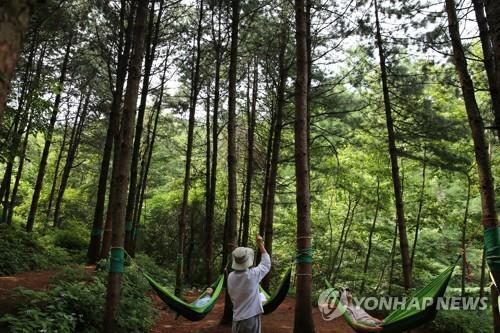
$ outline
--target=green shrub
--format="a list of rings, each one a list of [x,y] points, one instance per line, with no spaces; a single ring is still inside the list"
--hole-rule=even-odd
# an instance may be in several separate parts
[[[438,315],[432,323],[428,325],[430,331],[437,333],[488,333],[493,331],[491,316],[491,307],[482,311],[446,311],[442,310],[438,312]]]
[[[60,247],[54,246],[54,236],[48,235],[41,237],[35,233],[28,233],[19,227],[13,226],[0,225],[0,253],[3,253],[0,257],[0,275],[11,275],[19,272],[44,269],[75,263],[81,262],[83,256],[81,252],[77,253],[71,253]]]
[[[0,275],[7,275],[19,272],[44,268],[48,266],[49,264],[45,249],[38,243],[32,233],[28,233],[18,228],[4,225],[0,225],[0,233],[3,237],[0,237],[0,253],[2,254],[0,257]]]
[[[54,245],[70,250],[80,251],[86,249],[89,241],[89,233],[85,226],[81,225],[77,223],[74,223],[69,226],[63,229],[57,231],[54,238]]]
[[[101,272],[91,276],[82,269],[66,269],[56,279],[51,290],[47,292],[36,292],[24,289],[18,291],[27,301],[19,305],[15,315],[6,315],[0,322],[5,322],[12,333],[28,332],[82,332],[87,333],[100,332],[102,320],[106,290],[107,272]],[[140,273],[135,270],[130,269],[124,272],[120,306],[117,321],[119,332],[149,332],[155,320],[156,312],[150,298],[145,295],[148,288],[147,283]]]

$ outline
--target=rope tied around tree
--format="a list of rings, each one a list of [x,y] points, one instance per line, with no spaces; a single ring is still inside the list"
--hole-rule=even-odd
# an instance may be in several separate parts
[[[112,247],[110,251],[109,270],[109,272],[118,273],[123,273],[124,271],[125,255],[125,251],[123,247]]]
[[[178,264],[182,264],[184,259],[183,260],[183,255],[182,253],[178,253],[176,257],[176,263]]]
[[[486,260],[491,271],[496,272],[500,271],[500,227],[496,227],[494,228],[484,229],[484,244],[485,254]]]
[[[304,263],[311,264],[313,263],[313,256],[312,258],[313,252],[313,248],[311,247],[306,247],[308,248],[298,249],[297,248],[296,258],[295,262],[298,264]]]

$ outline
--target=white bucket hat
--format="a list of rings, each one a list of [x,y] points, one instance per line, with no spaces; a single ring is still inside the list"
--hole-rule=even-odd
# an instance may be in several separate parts
[[[252,266],[253,265],[254,257],[254,253],[253,249],[245,247],[237,247],[232,253],[232,269],[237,270],[245,270]]]

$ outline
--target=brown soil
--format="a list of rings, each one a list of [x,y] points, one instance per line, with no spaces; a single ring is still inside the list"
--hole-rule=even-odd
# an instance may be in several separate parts
[[[51,280],[61,270],[48,270],[44,271],[35,271],[25,272],[9,276],[0,276],[0,314],[13,313],[15,309],[16,304],[20,301],[18,297],[14,295],[13,290],[17,287],[21,287],[37,291],[44,291],[49,289]],[[90,272],[96,268],[93,266],[85,266],[85,271]]]
[[[152,294],[155,305],[160,312],[160,315],[156,324],[150,333],[231,333],[230,327],[222,326],[218,324],[222,316],[224,305],[224,298],[222,294],[214,308],[203,321],[192,322],[182,317],[175,319],[176,314],[169,310],[157,296]],[[13,313],[16,303],[20,301],[12,292],[15,287],[22,287],[33,290],[40,291],[49,290],[52,278],[60,271],[56,270],[46,270],[48,271],[30,272],[26,272],[10,276],[0,276],[0,314]],[[288,298],[271,314],[262,317],[263,333],[286,333],[293,332],[293,323],[295,299]],[[327,321],[323,320],[318,309],[314,307],[313,312],[314,321],[317,333],[355,333],[346,323],[342,318],[338,318],[332,321]],[[414,333],[428,333],[428,330],[423,329],[412,331]],[[95,267],[88,266],[84,268],[90,273]]]
[[[159,320],[151,333],[165,333],[169,332],[182,333],[231,333],[230,327],[220,326],[219,322],[222,317],[224,305],[224,297],[222,294],[213,310],[207,316],[204,320],[196,322],[192,322],[182,317],[175,319],[176,315],[167,308],[163,304],[159,298],[155,296],[154,298],[158,308],[161,309]],[[293,332],[293,323],[295,299],[291,298],[287,298],[280,306],[277,310],[270,314],[262,317],[262,333],[286,333]],[[323,320],[320,313],[317,308],[313,308],[313,315],[317,333],[355,333],[345,322],[342,318],[338,318],[332,321],[327,321]]]

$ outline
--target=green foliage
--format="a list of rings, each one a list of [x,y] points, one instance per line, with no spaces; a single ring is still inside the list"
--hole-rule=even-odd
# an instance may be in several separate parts
[[[8,275],[24,271],[40,269],[49,266],[49,259],[45,250],[37,241],[35,235],[26,232],[20,229],[3,225],[0,225],[0,233],[3,237],[0,237],[0,253],[2,254],[0,257],[0,275]]]
[[[2,236],[0,239],[0,250],[2,254],[0,257],[0,275],[7,275],[14,274],[19,272],[52,268],[69,264],[81,263],[83,258],[80,252],[69,253],[66,249],[54,245],[54,239],[52,235],[48,235],[41,237],[35,233],[28,233],[19,227],[13,226],[0,225],[0,233]]]
[[[89,236],[89,232],[87,228],[80,224],[75,223],[71,223],[69,226],[60,230],[56,231],[54,239],[55,245],[69,250],[76,250],[78,251],[86,249],[88,245]]]
[[[436,319],[429,327],[434,333],[488,333],[493,331],[491,316],[491,307],[482,311],[440,311]]]
[[[39,292],[23,289],[18,289],[18,294],[23,297],[26,301],[20,304],[15,315],[6,315],[0,321],[7,324],[11,332],[15,333],[28,332],[83,332],[88,333],[101,331],[101,327],[106,289],[107,272],[101,272],[93,276],[81,269],[74,268],[65,270],[55,278],[52,289],[47,292]],[[119,332],[144,332],[149,331],[154,322],[155,316],[155,311],[152,305],[152,300],[145,294],[148,289],[147,282],[137,270],[128,270],[123,276],[123,285],[119,314],[117,319]]]

